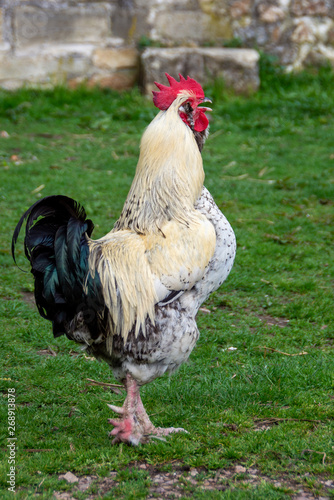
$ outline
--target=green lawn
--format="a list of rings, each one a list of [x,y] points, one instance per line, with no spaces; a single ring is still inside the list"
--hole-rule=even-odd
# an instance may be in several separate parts
[[[234,228],[239,246],[234,267],[226,283],[209,300],[197,317],[201,335],[189,362],[171,377],[166,376],[141,389],[144,403],[156,426],[184,426],[190,433],[172,436],[165,442],[156,441],[139,447],[111,446],[108,419],[112,415],[106,403],[122,404],[124,396],[88,383],[87,378],[105,382],[115,382],[107,366],[84,355],[77,345],[64,338],[52,339],[51,325],[40,317],[31,304],[32,276],[15,267],[10,254],[11,235],[21,214],[42,195],[65,194],[80,201],[96,225],[94,237],[100,237],[111,229],[121,210],[135,171],[141,134],[158,110],[136,91],[120,95],[111,92],[57,89],[53,91],[22,90],[15,93],[0,91],[0,131],[8,132],[0,137],[0,204],[1,222],[0,245],[1,395],[1,498],[13,498],[7,490],[7,475],[10,471],[7,418],[8,388],[16,390],[16,498],[52,498],[53,491],[70,491],[75,498],[146,498],[152,485],[153,471],[170,472],[183,467],[182,498],[285,499],[300,489],[319,496],[334,498],[334,465],[334,371],[333,290],[334,268],[334,75],[328,70],[288,77],[263,62],[261,91],[249,98],[230,96],[219,82],[205,92],[214,98],[210,135],[203,152],[207,186]],[[67,472],[96,477],[90,487],[82,493],[58,476]],[[234,470],[235,465],[245,467],[247,472],[231,474],[229,480],[216,479],[217,490],[203,491],[205,482],[221,470]],[[110,492],[105,494],[99,485],[113,471],[118,472]],[[247,483],[248,469],[256,469],[261,482]],[[18,264],[27,270],[20,241]],[[194,467],[200,472],[197,482],[188,480]]]

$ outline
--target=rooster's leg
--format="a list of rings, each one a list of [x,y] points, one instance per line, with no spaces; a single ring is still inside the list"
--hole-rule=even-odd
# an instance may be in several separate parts
[[[109,433],[114,437],[112,444],[123,442],[134,445],[147,442],[152,438],[165,436],[174,432],[187,432],[182,428],[157,428],[152,424],[140,398],[139,387],[136,381],[132,378],[130,374],[127,374],[125,385],[127,395],[124,403],[122,407],[117,407],[112,405],[108,405],[113,411],[119,414],[121,418],[108,420],[115,428]]]
[[[119,414],[121,418],[117,419],[109,419],[109,423],[111,423],[115,428],[110,432],[109,436],[114,436],[113,443],[125,442],[131,444],[136,445],[141,442],[142,435],[138,420],[136,416],[136,410],[139,394],[139,388],[137,382],[132,378],[130,374],[127,374],[125,383],[125,387],[127,394],[126,398],[122,407],[112,406],[114,405],[108,405],[114,412]]]

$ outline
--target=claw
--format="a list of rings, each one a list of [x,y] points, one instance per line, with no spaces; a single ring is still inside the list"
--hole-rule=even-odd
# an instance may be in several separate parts
[[[148,435],[147,438],[148,440],[155,439],[161,441],[166,442],[168,441],[164,438],[160,436],[156,435]]]
[[[119,419],[108,419],[108,423],[110,423],[112,425],[117,427],[118,426],[121,424],[121,420]]]
[[[131,432],[133,424],[132,423],[130,419],[126,419],[122,420],[118,419],[110,419],[107,421],[115,427],[111,432],[110,435],[116,435],[117,433],[130,432]]]
[[[122,415],[124,414],[124,410],[123,407],[119,407],[114,405],[108,404],[106,405],[113,411],[118,414]]]
[[[154,429],[157,431],[157,435],[162,436],[166,436],[170,434],[175,433],[183,432],[188,434],[189,432],[183,428],[173,428],[175,427],[165,428],[158,427]]]
[[[119,434],[120,433],[120,429],[117,427],[115,427],[109,434],[109,436],[115,436]]]

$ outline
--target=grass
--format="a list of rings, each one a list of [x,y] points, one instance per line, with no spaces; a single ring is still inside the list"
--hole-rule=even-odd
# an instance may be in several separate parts
[[[300,488],[317,495],[333,495],[324,484],[334,475],[333,281],[334,107],[334,75],[329,69],[322,69],[316,74],[284,75],[263,62],[261,71],[262,89],[250,98],[229,95],[218,81],[206,91],[214,100],[210,137],[203,152],[207,186],[235,230],[239,247],[233,271],[221,289],[212,295],[197,319],[202,334],[188,364],[171,377],[166,376],[143,388],[143,400],[154,423],[161,426],[184,426],[190,433],[170,437],[166,443],[156,441],[137,448],[110,445],[108,419],[111,415],[106,403],[121,404],[124,397],[109,392],[102,387],[88,385],[87,378],[113,383],[113,377],[106,365],[86,357],[77,346],[64,338],[52,339],[50,324],[41,319],[27,300],[33,291],[31,274],[18,271],[10,256],[11,234],[22,212],[42,195],[65,194],[80,201],[96,225],[96,239],[110,230],[120,211],[134,175],[141,133],[157,112],[151,103],[136,91],[119,95],[111,92],[80,89],[74,92],[61,88],[50,91],[21,90],[14,93],[0,92],[0,128],[10,135],[0,138],[0,204],[1,222],[0,245],[0,316],[2,337],[1,374],[1,421],[7,422],[7,388],[16,388],[16,498],[51,498],[54,491],[69,492],[76,498],[146,498],[152,483],[152,471],[170,472],[179,467],[200,470],[199,480],[194,486],[184,473],[184,498],[237,499],[288,498]],[[206,491],[200,486],[217,471],[232,470],[237,465],[256,470],[261,481],[257,484],[245,483],[244,475],[234,474],[219,483],[215,491]],[[2,426],[1,497],[10,498],[12,493],[7,491],[8,457],[7,424]],[[57,476],[68,472],[95,477],[89,489],[81,492]],[[108,492],[103,492],[99,485],[113,470],[118,474]],[[19,266],[28,268],[22,255],[18,256]],[[141,470],[138,464],[147,464],[148,470]],[[279,478],[281,487],[272,483]]]

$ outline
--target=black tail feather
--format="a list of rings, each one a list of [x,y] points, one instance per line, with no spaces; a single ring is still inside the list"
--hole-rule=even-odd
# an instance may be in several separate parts
[[[90,321],[87,325],[91,331],[93,339],[98,334],[100,327],[99,323],[104,314],[104,304],[100,280],[98,274],[94,272],[94,278],[90,275],[88,265],[89,250],[87,238],[91,236],[94,226],[91,220],[87,219],[85,209],[74,200],[65,196],[58,195],[44,198],[38,201],[23,214],[14,231],[12,242],[12,255],[16,263],[15,248],[22,225],[26,222],[26,230],[24,244],[25,254],[31,265],[31,270],[35,280],[35,297],[38,310],[42,317],[52,321],[54,335],[58,336],[68,331],[68,326],[72,319],[80,312],[84,313],[89,310]]]

